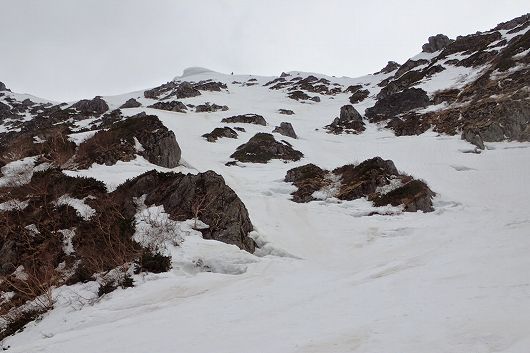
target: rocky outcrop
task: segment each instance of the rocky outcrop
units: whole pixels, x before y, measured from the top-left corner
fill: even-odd
[[[182,82],[174,91],[174,95],[175,95],[177,99],[189,98],[194,97],[201,95],[200,91],[197,89],[193,87],[193,85],[188,82]]]
[[[221,122],[226,123],[240,123],[253,124],[265,126],[267,125],[267,123],[263,116],[256,114],[246,114],[242,115],[239,115],[221,119]]]
[[[437,35],[429,37],[428,39],[428,43],[427,43],[422,46],[422,52],[433,53],[443,49],[455,40],[453,40],[449,39],[446,35],[441,34],[437,34]]]
[[[362,117],[355,109],[352,105],[345,105],[341,107],[339,117],[335,118],[333,122],[325,127],[328,132],[336,134],[347,133],[359,133],[365,130],[365,125],[363,121]]]
[[[75,162],[79,168],[87,168],[94,163],[109,165],[113,165],[118,161],[128,161],[134,159],[138,154],[144,157],[151,163],[168,168],[173,168],[177,166],[180,160],[181,155],[181,151],[173,132],[168,130],[155,115],[139,115],[116,123],[107,130],[100,130],[91,138],[81,143],[75,157]]]
[[[292,115],[296,114],[291,110],[285,109],[279,109],[278,112],[279,114],[288,115]]]
[[[0,82],[0,91],[10,91],[3,82]]]
[[[136,99],[132,98],[129,98],[124,104],[119,107],[123,109],[130,108],[136,108],[141,106],[141,102],[140,104]]]
[[[326,171],[313,164],[306,165],[289,170],[284,180],[293,183],[298,189],[292,194],[294,202],[309,202],[322,197],[316,197],[315,193],[320,192],[328,197],[334,197],[340,200],[353,200],[365,197],[377,207],[388,205],[397,206],[401,204],[405,212],[415,212],[420,210],[426,212],[433,211],[432,200],[434,194],[423,181],[417,180],[407,175],[399,173],[392,161],[383,159],[378,156],[356,165],[346,165],[331,171]]]
[[[413,109],[426,107],[429,103],[429,98],[426,93],[426,92],[418,88],[410,88],[401,92],[395,93],[378,100],[374,106],[366,110],[365,115],[372,122],[377,122],[389,119],[397,116],[402,113],[409,111]]]
[[[229,107],[225,105],[223,106],[215,104],[211,104],[208,102],[207,102],[204,104],[195,106],[196,112],[208,112],[225,111],[229,110]]]
[[[369,91],[365,89],[358,89],[351,95],[349,99],[350,103],[355,104],[359,103],[365,99],[369,96]]]
[[[296,139],[298,137],[297,136],[291,123],[285,122],[281,122],[279,127],[278,125],[273,131],[273,133],[278,133],[282,135]]]
[[[258,133],[246,143],[238,147],[231,157],[240,162],[259,163],[266,163],[272,159],[278,159],[286,161],[299,161],[303,156],[302,152],[295,150],[290,144],[285,141],[277,142],[272,134],[264,133]]]
[[[109,106],[107,104],[100,96],[97,96],[91,100],[81,100],[73,104],[71,107],[76,109],[83,114],[88,114],[86,115],[94,114],[98,115],[104,113],[109,110]]]
[[[401,65],[394,61],[388,61],[387,65],[381,70],[380,71],[375,73],[375,74],[384,73],[382,74],[387,74],[392,72],[398,69]]]
[[[163,205],[165,212],[169,214],[172,219],[183,220],[196,218],[210,226],[205,229],[201,229],[204,238],[216,240],[229,244],[233,244],[246,251],[253,252],[256,245],[249,235],[253,228],[246,207],[233,190],[227,186],[222,176],[210,171],[196,175],[190,174],[161,173],[152,171],[139,176],[134,179],[123,184],[114,192],[123,203],[124,212],[126,216],[133,216],[137,209],[132,198],[146,195],[144,202],[147,205]]]
[[[158,102],[153,104],[147,107],[151,108],[163,110],[183,113],[186,112],[187,108],[182,102],[178,101],[169,101],[165,102]]]
[[[296,90],[296,91],[291,92],[288,94],[288,98],[299,101],[302,100],[309,100],[311,97],[307,94],[304,92],[300,90]]]
[[[135,217],[141,202],[147,206],[162,206],[172,221],[196,220],[205,223],[209,227],[198,229],[205,239],[211,239],[234,245],[249,252],[253,252],[257,246],[249,235],[253,228],[246,207],[221,176],[211,171],[195,174],[147,172],[127,181],[109,194],[103,183],[91,178],[66,176],[60,169],[51,169],[35,172],[27,185],[1,188],[0,204],[10,200],[16,207],[1,210],[0,235],[0,272],[3,279],[0,283],[0,292],[11,294],[0,302],[0,308],[5,314],[8,310],[17,309],[10,318],[17,318],[0,327],[0,338],[3,339],[36,318],[34,307],[38,308],[37,315],[53,308],[53,303],[42,297],[35,305],[25,305],[45,293],[50,288],[96,280],[107,280],[105,274],[112,270],[121,276],[112,276],[111,291],[118,286],[134,286],[129,273],[117,273],[123,268],[156,273],[166,271],[171,267],[171,258],[159,253],[162,249],[139,243],[135,239],[136,226]],[[17,275],[16,269],[23,269],[24,278]],[[172,241],[178,246],[176,239],[171,239],[171,234],[162,234]],[[157,218],[155,227],[166,227]],[[106,293],[100,286],[99,295]],[[29,200],[17,204],[16,200]],[[160,266],[156,258],[166,265]]]
[[[211,142],[215,142],[220,138],[232,138],[234,139],[238,137],[238,136],[237,132],[229,127],[225,127],[221,128],[216,128],[209,133],[202,135],[202,137],[206,138],[207,141]]]

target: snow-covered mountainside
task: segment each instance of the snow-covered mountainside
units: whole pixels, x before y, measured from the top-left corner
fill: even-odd
[[[530,352],[530,189],[527,182],[530,171],[530,15],[525,15],[487,31],[452,40],[442,35],[431,37],[422,52],[401,65],[391,62],[379,72],[358,78],[332,77],[313,73],[289,72],[276,77],[224,74],[192,67],[168,83],[142,91],[61,104],[12,91],[0,82],[0,346],[9,352],[409,352],[502,352],[525,353]]]

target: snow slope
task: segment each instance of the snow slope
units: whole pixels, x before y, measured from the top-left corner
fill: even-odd
[[[490,143],[483,154],[466,153],[472,148],[459,138],[428,132],[419,136],[396,137],[389,131],[370,124],[362,135],[330,135],[321,128],[336,117],[341,106],[348,103],[348,95],[321,96],[321,103],[302,103],[286,98],[286,93],[261,86],[272,78],[225,75],[202,69],[186,70],[186,81],[212,80],[228,83],[228,92],[205,92],[200,96],[183,100],[186,104],[213,103],[230,106],[230,111],[211,113],[177,113],[145,108],[123,109],[129,116],[141,111],[156,115],[176,134],[186,166],[177,171],[203,171],[211,169],[223,175],[248,208],[261,248],[254,256],[229,245],[203,239],[185,223],[180,227],[181,246],[169,248],[173,256],[173,271],[160,275],[135,276],[135,288],[120,289],[95,301],[93,283],[56,289],[57,308],[3,343],[9,352],[89,353],[94,352],[160,353],[309,352],[481,353],[494,352],[526,353],[530,351],[530,190],[528,186],[530,143]],[[288,169],[311,162],[328,169],[376,156],[394,160],[398,169],[425,180],[437,194],[434,213],[405,213],[389,216],[367,216],[373,209],[367,201],[338,202],[332,198],[300,205],[289,200],[294,187],[282,181]],[[291,121],[300,139],[296,140],[275,134],[276,139],[285,139],[306,156],[299,162],[224,166],[233,150],[259,131],[269,132],[282,121]],[[108,167],[103,165],[69,174],[97,177],[113,188],[123,180],[153,167],[143,159]],[[222,139],[209,144],[201,135],[223,125],[246,127],[237,140]],[[269,125],[220,124],[221,118],[246,112],[264,115]],[[343,85],[366,84],[372,95],[378,92],[377,84],[385,75],[357,79],[327,78]],[[121,96],[105,97],[113,109],[132,97],[141,97],[141,91]],[[232,81],[244,82],[255,77],[259,85],[245,87]],[[374,102],[369,99],[355,106],[361,113]],[[279,108],[294,110],[295,116],[278,115]]]

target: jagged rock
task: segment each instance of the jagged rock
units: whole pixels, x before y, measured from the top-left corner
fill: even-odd
[[[377,74],[381,73],[386,74],[396,70],[400,68],[401,65],[394,61],[388,61],[387,65],[381,70],[380,71],[375,74]]]
[[[287,172],[284,181],[292,183],[299,189],[292,193],[292,201],[299,203],[305,203],[314,200],[313,194],[331,183],[330,179],[325,177],[330,173],[313,164],[309,164],[291,169]]]
[[[443,49],[455,40],[453,40],[449,39],[446,35],[441,34],[437,34],[437,35],[429,37],[428,39],[428,43],[427,43],[422,46],[422,50],[423,52],[432,53]]]
[[[298,90],[291,92],[288,94],[288,98],[299,101],[300,100],[307,100],[311,98],[311,97],[302,91]]]
[[[91,138],[81,143],[75,157],[75,163],[81,168],[87,168],[94,163],[109,165],[115,164],[118,160],[127,161],[134,159],[137,154],[143,156],[150,162],[157,165],[168,168],[173,168],[177,166],[181,156],[181,151],[173,132],[168,130],[155,115],[138,115],[118,122],[113,125],[107,130],[100,130]]]
[[[194,88],[200,91],[214,91],[219,92],[223,89],[227,89],[227,85],[221,82],[215,82],[213,81],[208,80],[204,81],[201,81],[195,84],[194,83]]]
[[[404,212],[418,212],[416,211],[430,212],[434,211],[432,203],[432,199],[436,194],[428,187],[426,183],[420,180],[411,180],[403,185],[383,195],[377,196],[373,201],[376,207],[388,205],[396,206],[403,205]]]
[[[385,127],[394,130],[396,136],[404,136],[419,135],[423,133],[429,129],[431,125],[430,126],[429,122],[421,118],[421,116],[413,113],[409,113],[411,114],[406,114],[400,118],[395,117],[391,119]]]
[[[244,123],[260,125],[265,126],[267,125],[267,123],[263,116],[256,114],[245,114],[243,115],[239,115],[226,118],[222,119],[221,122],[228,123]]]
[[[404,64],[399,67],[394,76],[395,78],[399,78],[401,76],[405,73],[419,66],[424,65],[429,63],[429,61],[424,59],[415,60],[409,59]]]
[[[403,205],[403,210],[407,212],[415,212],[419,210],[426,212],[433,211],[432,198],[435,194],[431,191],[425,183],[404,174],[400,174],[391,160],[384,160],[378,156],[363,162],[358,165],[347,165],[337,168],[330,172],[322,169],[315,165],[309,164],[289,170],[284,180],[293,183],[298,189],[291,194],[293,202],[307,202],[317,199],[313,196],[316,192],[327,188],[328,196],[337,198],[341,200],[353,200],[364,197],[373,202],[376,207],[384,206],[389,204],[394,206]]]
[[[365,99],[369,96],[369,91],[365,89],[360,89],[356,91],[355,91],[349,99],[349,100],[352,104],[356,104],[364,100]]]
[[[204,238],[217,240],[229,244],[233,244],[246,251],[253,252],[256,245],[249,235],[253,228],[246,207],[233,190],[227,186],[222,176],[212,171],[197,174],[165,173],[150,171],[122,184],[114,193],[119,194],[124,201],[125,214],[132,217],[136,212],[136,207],[131,198],[145,195],[145,205],[163,205],[165,212],[169,214],[172,219],[179,220],[192,219],[196,217],[210,227],[201,230]]]
[[[530,14],[527,13],[519,17],[513,19],[509,21],[503,22],[497,25],[493,30],[510,30],[515,28],[523,24],[528,24],[530,21]]]
[[[102,114],[109,110],[109,106],[107,104],[100,96],[97,96],[91,100],[81,100],[73,104],[71,107],[76,109],[84,114]]]
[[[222,106],[215,104],[211,104],[208,102],[204,103],[206,104],[196,106],[195,111],[198,112],[211,112],[222,111],[226,111],[230,108],[226,105]]]
[[[292,148],[290,144],[284,141],[280,142],[276,141],[272,134],[264,133],[258,133],[251,138],[248,142],[238,147],[236,151],[230,156],[240,162],[265,163],[272,159],[280,159],[286,161],[297,161],[304,157],[302,153]]]
[[[163,110],[183,113],[186,112],[187,108],[182,102],[178,101],[171,101],[167,102],[157,102],[147,107],[151,108]]]
[[[362,117],[355,109],[352,105],[345,105],[341,107],[339,117],[335,118],[333,122],[325,127],[330,133],[339,134],[344,132],[349,133],[359,133],[365,130],[365,125],[363,121]]]
[[[484,143],[481,136],[480,137],[480,133],[475,130],[469,128],[462,132],[462,139],[467,141],[474,145],[480,149],[484,150],[485,148]]]
[[[376,122],[389,119],[395,117],[400,114],[409,111],[413,109],[426,107],[429,103],[429,98],[424,90],[417,88],[410,88],[401,92],[395,93],[378,100],[373,107],[366,109],[365,116],[372,122]]]
[[[139,107],[142,105],[136,99],[132,98],[130,98],[122,105],[119,107],[124,109],[127,108],[134,108]]]
[[[205,138],[210,142],[215,142],[217,139],[222,138],[237,138],[238,136],[237,132],[232,129],[229,127],[224,127],[222,128],[216,128],[209,133],[203,135],[201,136]]]
[[[280,109],[277,111],[281,114],[286,115],[292,115],[296,114],[291,110],[285,109]]]
[[[192,86],[193,85],[188,82],[183,82],[176,88],[175,93],[177,99],[189,98],[194,97],[201,95],[200,91]]]
[[[290,137],[295,139],[298,137],[297,136],[291,123],[285,122],[281,122],[279,127],[278,125],[273,131],[273,133],[276,132],[282,135]]]
[[[0,91],[9,91],[11,90],[7,89],[6,85],[2,82],[0,82]]]

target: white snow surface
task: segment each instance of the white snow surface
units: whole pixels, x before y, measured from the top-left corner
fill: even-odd
[[[189,223],[169,225],[190,231],[178,245],[170,249],[174,266],[169,273],[135,278],[135,287],[115,292],[80,307],[73,298],[94,293],[94,283],[58,289],[56,308],[3,343],[12,352],[86,353],[93,352],[267,353],[355,352],[370,353],[486,353],[495,352],[528,353],[530,349],[530,190],[528,186],[530,143],[487,143],[488,150],[480,154],[462,152],[473,148],[459,138],[427,132],[419,136],[398,137],[370,123],[362,135],[330,135],[321,129],[336,117],[341,106],[348,103],[348,94],[324,97],[320,103],[302,103],[286,98],[286,93],[261,87],[270,77],[227,75],[195,69],[184,73],[188,81],[211,79],[229,84],[226,92],[205,92],[200,96],[183,100],[187,105],[208,102],[230,106],[230,111],[210,113],[178,113],[142,108],[127,109],[128,114],[144,111],[156,115],[174,132],[188,166],[175,169],[184,172],[213,170],[220,173],[245,203],[256,231],[251,234],[262,248],[253,255],[226,244],[202,239]],[[367,216],[373,207],[365,200],[298,204],[289,200],[294,187],[282,181],[288,169],[311,162],[329,170],[348,163],[356,163],[375,156],[393,160],[399,170],[425,180],[436,193],[434,213],[396,213]],[[300,139],[289,141],[306,156],[299,162],[282,163],[225,165],[233,151],[257,132],[269,132],[282,121],[290,121]],[[73,171],[67,174],[96,177],[111,187],[155,167],[139,156],[135,161],[108,166],[96,165],[87,170]],[[263,114],[269,125],[236,124],[247,129],[236,139],[221,139],[212,144],[200,136],[221,125],[221,118],[242,113]],[[373,96],[381,76],[371,75],[360,79],[328,78],[341,85],[365,83]],[[259,84],[248,88],[230,82],[256,78]],[[440,75],[452,82],[466,73],[444,73]],[[369,99],[355,106],[361,113],[374,102]],[[112,97],[113,104],[121,104],[133,94]],[[276,113],[281,108],[294,110],[295,115],[286,116]],[[151,209],[164,220],[163,208]],[[431,90],[438,87],[430,81]]]

